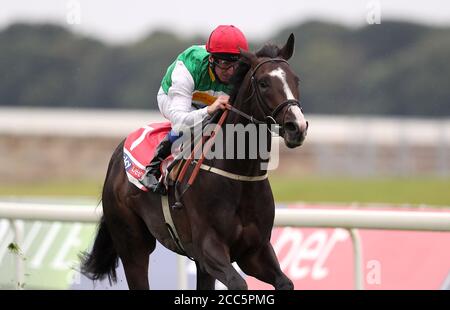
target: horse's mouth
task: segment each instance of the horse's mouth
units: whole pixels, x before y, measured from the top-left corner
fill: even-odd
[[[305,137],[303,134],[302,137],[299,139],[297,139],[291,140],[285,137],[284,139],[285,143],[285,145],[289,148],[294,148],[298,147],[302,145],[305,139]]]
[[[293,148],[298,147],[302,145],[306,137],[308,128],[308,122],[305,130],[299,130],[297,126],[294,130],[285,130],[287,129],[286,127],[283,133],[283,137],[285,142],[285,145],[289,148]]]

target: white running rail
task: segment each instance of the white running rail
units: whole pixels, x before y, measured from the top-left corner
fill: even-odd
[[[343,228],[349,230],[353,245],[354,261],[355,289],[363,289],[361,241],[357,229],[376,229],[426,231],[450,231],[450,212],[406,211],[350,210],[299,209],[276,209],[274,226],[281,227],[310,227],[333,228]],[[92,205],[52,204],[13,202],[0,202],[0,219],[10,219],[14,231],[16,244],[20,245],[23,239],[24,229],[23,221],[51,221],[97,223],[102,213],[101,208]],[[179,256],[178,267],[178,289],[187,289],[187,275],[183,257]],[[23,260],[18,256],[15,263],[16,283],[23,283],[24,271]]]

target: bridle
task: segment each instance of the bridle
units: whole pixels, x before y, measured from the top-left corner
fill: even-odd
[[[256,119],[253,115],[249,115],[236,108],[232,106],[230,110],[240,115],[248,120],[253,123],[260,124],[270,124],[277,125],[283,129],[283,125],[278,123],[275,119],[280,112],[286,107],[283,117],[283,121],[285,116],[285,115],[291,106],[298,106],[302,112],[303,111],[302,107],[299,101],[295,99],[290,99],[283,102],[270,112],[270,115],[264,111],[264,108],[269,111],[271,110],[271,107],[267,104],[263,98],[257,85],[258,81],[255,76],[258,69],[267,63],[282,62],[289,64],[286,60],[279,58],[271,58],[261,62],[253,69],[250,77],[251,81],[250,85],[252,88],[252,93],[248,98],[244,100],[244,104],[249,101],[256,95],[256,99],[258,103],[258,107],[262,112],[265,117],[264,121]]]

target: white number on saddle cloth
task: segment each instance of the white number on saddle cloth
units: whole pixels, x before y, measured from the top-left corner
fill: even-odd
[[[154,128],[149,126],[142,127],[145,128],[142,133],[132,144],[130,148],[131,152],[132,151],[140,144],[144,141],[147,134],[153,130],[154,130]]]

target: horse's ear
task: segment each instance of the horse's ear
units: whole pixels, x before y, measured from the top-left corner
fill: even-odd
[[[246,51],[240,48],[240,54],[241,56],[240,60],[249,65],[253,67],[257,64],[257,56],[253,53]]]
[[[294,48],[295,38],[293,33],[291,33],[284,47],[280,49],[279,56],[280,57],[286,60],[289,60],[292,56],[294,52]]]

